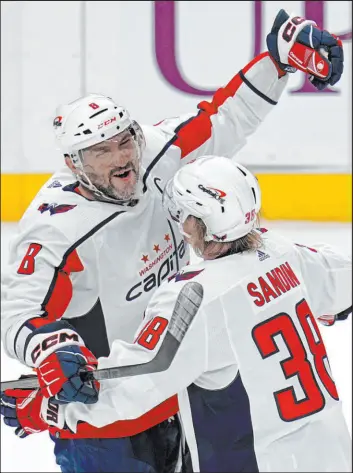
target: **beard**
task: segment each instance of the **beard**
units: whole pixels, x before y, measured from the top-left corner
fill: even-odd
[[[136,166],[133,162],[129,162],[123,167],[119,167],[115,168],[110,172],[109,179],[109,184],[102,183],[102,179],[98,177],[95,173],[86,173],[91,182],[103,195],[112,199],[117,200],[128,201],[136,197],[135,196],[140,175],[139,167],[136,168]],[[122,182],[121,188],[117,188],[112,182],[114,174],[123,172],[128,169],[132,170],[130,172],[135,175],[135,182],[127,184],[125,187]]]

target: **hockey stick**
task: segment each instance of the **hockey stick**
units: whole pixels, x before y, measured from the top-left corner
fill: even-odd
[[[349,308],[341,312],[336,315],[336,320],[346,320],[349,314],[352,313],[352,306],[349,307]]]
[[[168,325],[167,332],[159,350],[154,358],[150,361],[144,364],[107,368],[98,370],[91,372],[83,372],[79,374],[82,381],[87,382],[93,380],[103,380],[161,372],[167,370],[171,364],[179,348],[181,343],[193,320],[200,306],[203,299],[203,286],[197,282],[188,282],[181,290],[176,301],[171,319]],[[1,382],[1,391],[8,389],[35,389],[39,387],[38,379],[36,375],[30,376],[17,380]]]

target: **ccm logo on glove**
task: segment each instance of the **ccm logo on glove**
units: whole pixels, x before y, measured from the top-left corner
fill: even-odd
[[[79,342],[79,336],[75,333],[60,332],[55,334],[51,335],[39,343],[33,350],[31,354],[31,358],[34,365],[38,359],[41,355],[44,352],[50,348],[60,343],[64,343],[68,341],[75,342]]]

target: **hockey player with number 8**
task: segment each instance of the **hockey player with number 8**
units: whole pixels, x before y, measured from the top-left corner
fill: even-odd
[[[97,403],[100,388],[97,382],[83,383],[77,375],[83,370],[95,370],[100,357],[108,356],[115,339],[131,342],[151,296],[164,280],[188,262],[188,250],[174,220],[165,215],[161,205],[162,191],[167,181],[183,166],[205,154],[218,154],[231,158],[240,150],[277,103],[287,83],[288,74],[300,69],[313,78],[312,84],[319,89],[338,83],[343,71],[343,52],[340,40],[316,27],[314,22],[289,16],[281,9],[267,38],[268,51],[257,56],[216,93],[210,102],[202,101],[195,113],[164,120],[154,126],[141,126],[131,119],[127,111],[109,98],[99,95],[89,95],[58,109],[54,123],[58,143],[65,157],[65,169],[58,172],[43,186],[20,221],[18,234],[12,242],[8,270],[3,277],[2,339],[8,355],[36,370],[41,388],[35,397],[20,390],[2,393],[1,412],[9,425],[16,427],[19,434],[34,433],[41,424],[38,410],[31,403],[40,396],[49,401],[53,418],[59,404],[74,403],[86,405]],[[179,451],[180,429],[176,414],[178,410],[177,398],[173,396],[140,418],[109,423],[98,428],[82,421],[75,433],[50,427],[57,461],[63,471],[95,471],[100,465],[100,471],[173,471]],[[327,51],[327,57],[319,53],[322,48]],[[99,445],[95,439],[104,439]]]

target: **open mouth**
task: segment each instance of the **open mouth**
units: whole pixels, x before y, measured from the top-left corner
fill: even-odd
[[[133,171],[132,169],[128,169],[120,172],[115,172],[112,177],[115,177],[124,180],[128,180],[131,176]]]

